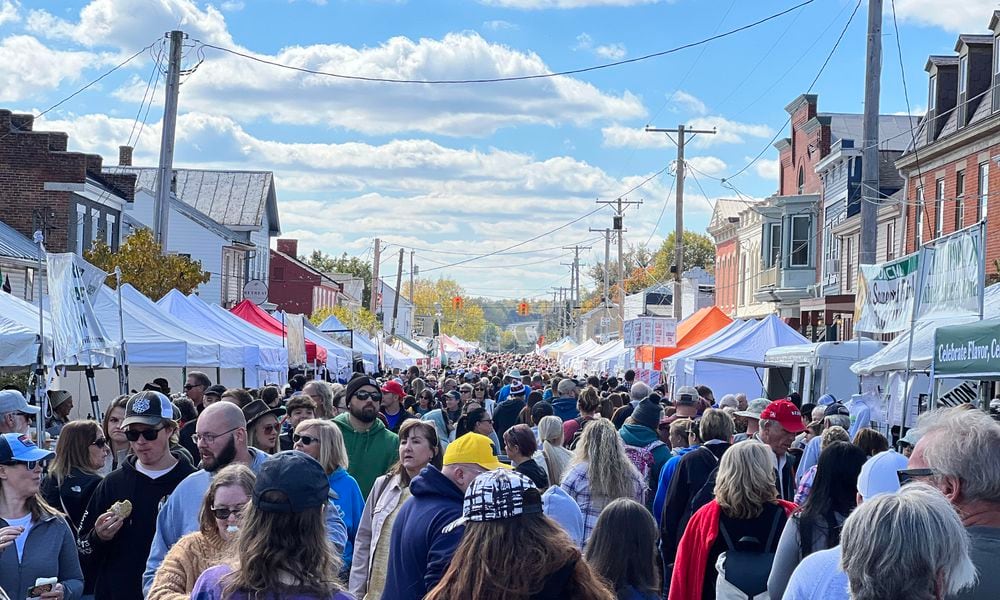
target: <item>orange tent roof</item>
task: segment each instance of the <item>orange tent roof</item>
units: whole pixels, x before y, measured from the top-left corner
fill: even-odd
[[[640,357],[637,351],[637,360],[658,364],[661,360],[702,341],[732,322],[732,319],[716,307],[712,306],[701,309],[693,314],[678,325],[676,333],[677,345],[673,347],[658,347],[644,354],[650,354],[654,355]]]

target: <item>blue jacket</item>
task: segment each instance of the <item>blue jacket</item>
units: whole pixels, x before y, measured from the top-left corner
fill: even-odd
[[[699,445],[694,445],[678,449],[675,456],[670,457],[661,470],[653,504],[653,515],[658,525],[661,519],[663,507],[672,476],[678,464],[683,456],[689,452],[699,447]]]
[[[333,503],[345,525],[347,532],[347,542],[344,547],[342,572],[350,572],[353,555],[353,544],[360,522],[365,502],[357,482],[344,468],[340,467],[328,476],[330,488],[334,494]]]
[[[383,594],[383,598],[398,600],[418,600],[437,584],[448,567],[464,531],[464,527],[457,527],[445,533],[443,529],[462,515],[463,491],[436,468],[429,465],[409,483],[412,497],[402,505],[393,525],[390,544],[389,561]]]
[[[574,419],[580,416],[577,407],[577,400],[573,397],[560,397],[554,399],[552,403],[554,415],[558,417],[565,422],[569,420]],[[569,443],[570,439],[565,442]]]
[[[584,541],[584,518],[581,510],[575,500],[564,490],[558,485],[551,485],[542,495],[544,514],[560,525],[575,543],[578,548],[582,549]]]
[[[620,435],[626,445],[637,447],[644,447],[660,441],[656,431],[646,426],[637,424],[624,424],[620,430]],[[652,506],[652,500],[656,495],[661,469],[670,457],[670,448],[662,442],[651,450],[654,461],[647,483],[649,491],[646,497],[648,507]]]

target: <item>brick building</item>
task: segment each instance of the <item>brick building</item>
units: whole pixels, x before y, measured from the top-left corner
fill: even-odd
[[[739,214],[746,207],[746,203],[740,200],[720,198],[716,201],[707,231],[713,238],[716,244],[715,269],[715,305],[726,314],[731,316],[735,314],[737,306],[738,281],[740,277],[739,268],[741,249],[738,238]]]
[[[68,135],[60,132],[34,131],[34,116],[0,110],[0,215],[13,229],[30,239],[39,228],[44,232],[46,248],[52,252],[82,252],[90,248],[94,240],[101,239],[116,249],[120,241],[122,210],[134,199],[135,175],[102,173],[102,156],[67,151]]]
[[[963,34],[959,36],[952,55],[930,56],[925,66],[928,76],[928,110],[916,133],[916,144],[895,162],[905,181],[905,235],[903,248],[905,253],[913,252],[924,243],[987,219],[986,245],[987,277],[994,274],[993,260],[1000,258],[1000,219],[988,219],[989,214],[1000,214],[1000,202],[995,191],[1000,190],[1000,60],[1000,11],[995,11],[989,23],[990,34]]]
[[[312,315],[315,311],[325,308],[331,308],[337,305],[343,288],[328,275],[317,270],[298,259],[297,248],[298,241],[294,239],[277,239],[277,249],[270,250],[270,270],[269,301],[275,304],[279,310],[294,314]]]

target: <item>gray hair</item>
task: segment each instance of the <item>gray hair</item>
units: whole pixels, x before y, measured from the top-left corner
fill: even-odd
[[[726,411],[717,409],[707,409],[701,418],[699,424],[699,435],[703,441],[716,440],[721,440],[727,442],[731,442],[734,430],[734,423],[733,419]]]
[[[571,379],[563,379],[558,382],[557,391],[560,396],[566,396],[572,394],[577,390],[577,386],[575,382]]]
[[[303,386],[303,392],[310,386],[314,388],[316,395],[320,397],[321,405],[317,405],[318,411],[321,411],[322,417],[329,418],[333,413],[333,390],[327,382],[320,380],[311,380]]]
[[[730,407],[738,410],[739,404],[736,395],[732,394],[725,394],[719,402],[719,407],[722,408]]]
[[[939,576],[943,581],[942,596],[951,596],[976,582],[976,569],[969,556],[970,540],[956,511],[942,494],[930,486],[922,483],[906,484],[897,494],[884,494],[864,502],[855,509],[844,524],[841,539],[841,567],[848,577],[852,600],[934,600]]]
[[[834,426],[839,426],[849,431],[851,427],[851,420],[849,415],[841,415],[837,414],[835,415],[831,415],[824,418],[824,427],[827,428]]]
[[[960,480],[960,500],[965,502],[982,501],[993,503],[1000,501],[1000,425],[984,412],[977,410],[939,409],[924,414],[918,422],[917,429],[922,436],[920,444],[926,464],[936,471],[935,478],[952,477]]]
[[[641,381],[636,381],[632,386],[629,392],[631,400],[640,401],[649,396],[652,392],[651,388],[645,383]]]

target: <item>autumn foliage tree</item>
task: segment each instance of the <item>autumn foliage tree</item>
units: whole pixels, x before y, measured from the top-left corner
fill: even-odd
[[[468,297],[464,289],[455,280],[444,278],[436,280],[419,279],[415,281],[412,295],[415,307],[415,316],[436,316],[436,304],[440,304],[442,312],[442,332],[448,335],[453,335],[469,341],[480,341],[487,328],[487,321],[482,307],[472,298]],[[464,299],[461,307],[456,308],[452,301],[456,296]],[[409,297],[408,285],[406,285],[404,296]]]
[[[376,316],[368,310],[362,307],[354,309],[344,306],[323,307],[310,315],[310,321],[317,326],[321,325],[330,315],[336,316],[338,320],[350,329],[361,332],[371,337],[381,328],[381,324]]]
[[[174,254],[164,254],[160,245],[155,239],[152,230],[140,227],[127,237],[116,253],[103,241],[97,241],[92,248],[84,253],[84,258],[99,268],[112,274],[117,266],[122,271],[122,282],[130,284],[143,294],[156,302],[174,288],[185,294],[191,294],[199,285],[209,282],[211,274],[203,270],[201,262],[182,255]],[[113,287],[117,284],[114,277],[108,277],[107,284]]]

